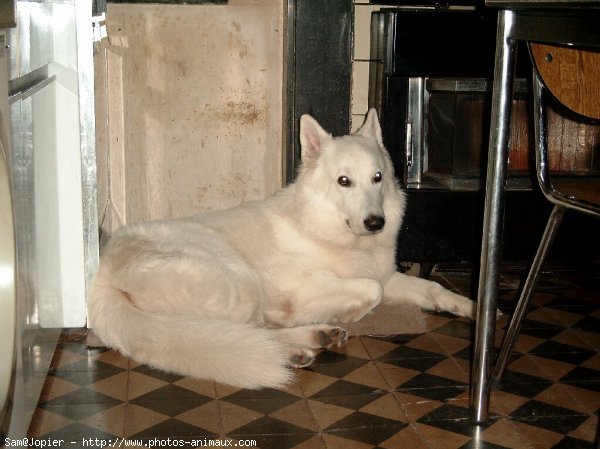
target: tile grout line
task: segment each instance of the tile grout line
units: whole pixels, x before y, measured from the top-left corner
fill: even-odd
[[[216,403],[216,407],[218,415],[219,421],[219,438],[227,439],[227,436],[224,430],[224,423],[222,411],[221,406],[221,401],[218,393],[217,388],[216,382],[212,382],[214,400]]]
[[[126,425],[130,402],[129,401],[130,383],[131,379],[130,375],[131,369],[131,360],[128,356],[127,367],[127,378],[125,395],[125,399],[123,417],[123,433],[122,437],[124,438],[128,437],[126,430]]]
[[[418,430],[416,426],[416,422],[412,420],[406,409],[403,404],[401,404],[396,395],[393,387],[389,383],[387,379],[383,374],[380,368],[373,358],[368,349],[364,344],[362,340],[362,336],[359,336],[360,342],[366,352],[369,356],[370,362],[373,363],[378,372],[380,376],[384,381],[388,388],[388,392],[387,393],[392,395],[394,401],[399,407],[407,421],[410,427],[417,435],[420,441],[425,445],[427,449],[433,449],[426,441]]]

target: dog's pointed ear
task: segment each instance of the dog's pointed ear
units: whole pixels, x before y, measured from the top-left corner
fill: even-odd
[[[381,146],[383,146],[382,135],[381,129],[376,110],[372,107],[368,112],[368,113],[364,122],[362,126],[358,129],[356,133],[365,137],[370,137],[374,139]]]
[[[319,155],[323,144],[326,140],[331,138],[331,134],[327,133],[312,116],[305,114],[300,117],[300,132],[301,154],[302,160],[316,159]]]

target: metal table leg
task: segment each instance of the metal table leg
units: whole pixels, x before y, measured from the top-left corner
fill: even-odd
[[[490,386],[490,376],[494,347],[499,271],[501,252],[508,152],[508,142],[510,126],[510,109],[512,97],[516,45],[510,35],[514,19],[512,11],[499,11],[496,47],[496,58],[493,87],[492,107],[485,203],[481,260],[478,295],[476,333],[470,399],[473,417],[476,422],[485,422],[488,417]]]

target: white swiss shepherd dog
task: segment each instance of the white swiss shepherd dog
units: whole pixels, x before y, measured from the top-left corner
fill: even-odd
[[[291,367],[307,366],[315,359],[315,349],[344,344],[348,336],[345,330],[326,323],[358,321],[380,304],[415,304],[427,309],[447,311],[472,318],[475,312],[474,301],[449,291],[437,283],[399,273],[395,264],[396,241],[405,208],[405,198],[397,184],[390,158],[383,145],[376,111],[370,110],[362,127],[355,134],[334,138],[310,116],[304,115],[299,122],[303,164],[295,182],[270,198],[226,210],[202,214],[188,218],[132,224],[117,230],[102,252],[99,269],[92,282],[88,299],[89,325],[104,344],[137,361],[156,368],[198,378],[204,378],[244,388],[280,387],[294,379]]]

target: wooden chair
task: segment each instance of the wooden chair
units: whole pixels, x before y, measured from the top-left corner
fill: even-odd
[[[533,91],[536,163],[537,180],[544,195],[554,205],[507,331],[492,374],[492,382],[497,385],[501,379],[513,350],[534,291],[545,259],[565,212],[570,209],[600,218],[600,184],[597,180],[583,179],[585,185],[579,182],[566,186],[552,183],[549,176],[546,106],[546,99],[549,92],[555,99],[579,115],[590,118],[600,120],[600,52],[582,50],[559,46],[530,43],[530,53],[534,63],[533,76]],[[570,192],[563,191],[563,187],[572,187]],[[594,197],[599,198],[598,202],[594,202]]]

